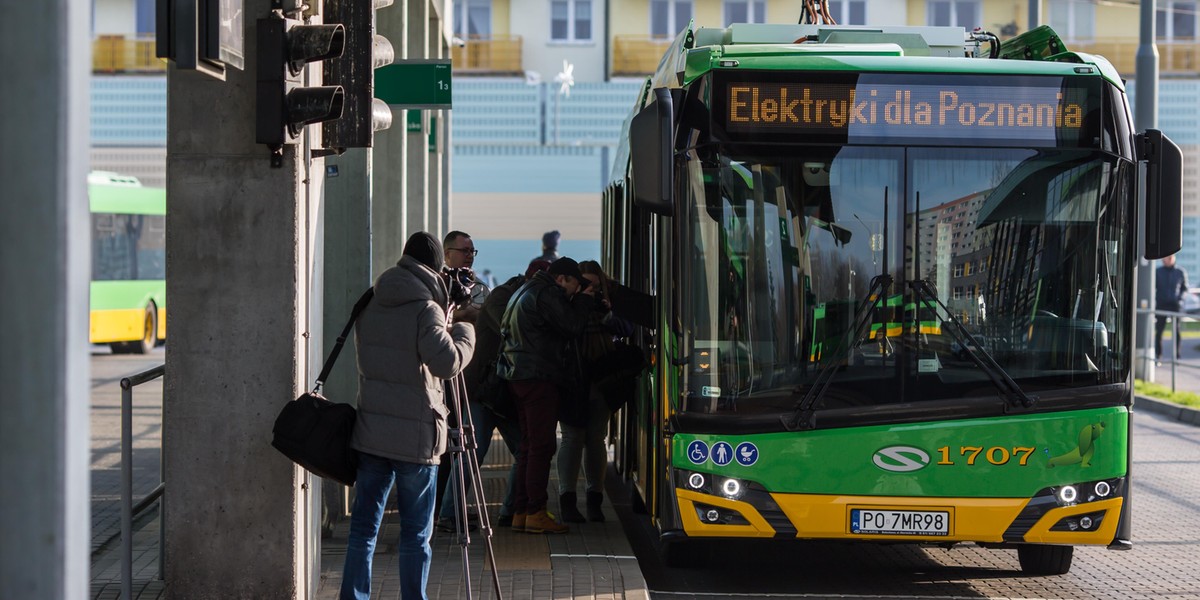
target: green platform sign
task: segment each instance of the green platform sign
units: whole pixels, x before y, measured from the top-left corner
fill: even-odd
[[[393,107],[409,109],[451,109],[451,61],[447,59],[412,59],[397,62],[379,69],[375,71],[375,96]]]

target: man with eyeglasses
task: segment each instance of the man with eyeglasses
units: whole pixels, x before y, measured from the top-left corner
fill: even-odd
[[[474,259],[478,253],[469,234],[456,230],[448,233],[443,240],[446,269],[458,269],[463,268],[470,269],[475,282],[471,290],[471,303],[456,310],[453,316],[455,322],[466,322],[475,323],[484,301],[491,290],[473,270]]]
[[[471,300],[469,304],[460,306],[454,310],[452,318],[455,323],[475,323],[479,317],[484,301],[491,291],[473,270],[474,259],[478,253],[469,234],[457,230],[448,232],[443,240],[444,270],[465,269],[470,270],[474,281],[471,291]],[[454,514],[455,505],[451,497],[447,500],[447,494],[451,493],[450,480],[450,454],[448,450],[443,459],[448,468],[440,469],[438,473],[437,491],[438,519],[435,525],[439,531],[454,532]],[[468,401],[474,391],[475,383],[474,378],[467,378]],[[476,402],[470,401],[469,405],[473,415],[477,414]],[[458,416],[450,416],[450,422],[455,422]],[[475,529],[475,524],[468,524],[469,529]]]

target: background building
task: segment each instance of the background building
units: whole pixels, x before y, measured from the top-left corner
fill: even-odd
[[[457,46],[451,49],[455,72],[454,108],[451,112],[452,154],[450,226],[473,233],[481,250],[476,265],[500,278],[523,269],[525,261],[539,253],[541,232],[556,228],[563,233],[562,252],[585,259],[599,254],[599,193],[607,182],[620,125],[632,105],[643,78],[655,69],[666,46],[689,21],[716,28],[736,21],[795,23],[799,4],[780,0],[458,0],[449,4]],[[164,63],[153,56],[153,0],[96,0],[93,20],[95,77],[92,88],[92,168],[137,175],[146,185],[163,186],[166,128]],[[1197,0],[1159,0],[1158,30],[1161,74],[1159,126],[1183,148],[1185,159],[1184,204],[1184,247],[1178,261],[1193,274],[1200,274],[1200,118],[1195,99],[1200,93],[1200,43],[1197,39]],[[830,0],[830,10],[839,22],[865,26],[892,24],[980,27],[1006,38],[1027,30],[1028,3],[1018,0]],[[1139,14],[1136,1],[1043,0],[1043,22],[1052,25],[1072,50],[1104,55],[1130,80],[1131,103]],[[573,85],[563,83],[564,61],[569,62]]]

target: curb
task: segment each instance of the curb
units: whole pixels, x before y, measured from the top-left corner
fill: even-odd
[[[1200,409],[1185,406],[1145,396],[1135,395],[1134,410],[1140,409],[1149,412],[1163,415],[1174,421],[1195,426],[1200,426]]]

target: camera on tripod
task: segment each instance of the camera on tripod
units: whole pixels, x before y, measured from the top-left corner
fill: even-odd
[[[448,288],[449,298],[452,304],[456,306],[463,306],[471,302],[472,297],[471,292],[475,282],[475,276],[471,269],[464,267],[457,268],[444,268],[442,274],[446,281]]]

